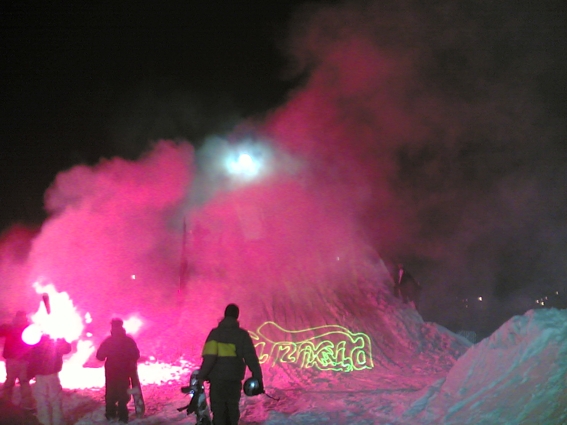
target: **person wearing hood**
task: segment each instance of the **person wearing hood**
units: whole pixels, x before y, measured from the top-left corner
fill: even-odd
[[[201,382],[206,380],[210,382],[209,396],[214,425],[237,425],[240,417],[239,403],[241,396],[242,384],[247,366],[254,378],[258,379],[261,388],[260,392],[263,392],[263,385],[262,372],[257,354],[251,338],[248,332],[240,327],[238,322],[239,312],[238,305],[230,304],[225,308],[224,317],[216,328],[212,329],[208,336],[202,353],[203,359],[197,379]]]
[[[111,324],[111,335],[104,340],[97,351],[96,358],[101,361],[105,361],[105,398],[106,410],[105,415],[108,420],[112,420],[116,418],[123,423],[128,423],[128,410],[127,405],[130,399],[130,395],[128,391],[130,386],[130,378],[133,372],[137,367],[137,362],[140,356],[140,352],[134,339],[127,335],[121,319],[112,319]]]
[[[10,324],[4,324],[0,326],[0,336],[5,338],[3,353],[6,369],[6,379],[3,386],[3,399],[11,403],[16,380],[19,382],[21,397],[20,407],[27,410],[33,410],[34,402],[28,375],[28,371],[29,353],[32,347],[25,343],[22,338],[22,333],[28,327],[29,322],[25,311],[18,311]]]

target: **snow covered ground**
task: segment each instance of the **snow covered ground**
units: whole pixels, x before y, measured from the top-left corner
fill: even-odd
[[[328,423],[342,425],[462,424],[567,424],[567,311],[551,309],[531,310],[524,315],[513,317],[492,335],[469,348],[447,372],[440,371],[438,365],[421,363],[419,368],[409,368],[402,372],[373,375],[370,382],[353,376],[347,390],[340,379],[333,380],[332,375],[320,382],[307,382],[306,388],[297,387],[274,387],[266,381],[267,393],[278,400],[263,395],[242,399],[242,424],[296,425]],[[194,414],[188,417],[176,409],[187,404],[189,398],[180,392],[180,386],[185,385],[186,376],[181,376],[179,382],[172,381],[159,385],[144,385],[147,412],[144,418],[136,418],[131,414],[131,424],[190,424],[195,422]],[[64,405],[68,424],[105,424],[103,406],[103,390],[99,388],[65,391]],[[193,365],[187,364],[183,368],[189,373]]]

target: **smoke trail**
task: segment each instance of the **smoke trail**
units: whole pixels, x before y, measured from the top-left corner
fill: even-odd
[[[192,150],[188,144],[174,144],[170,142],[159,142],[152,151],[137,161],[128,161],[118,158],[102,161],[94,167],[78,166],[59,174],[46,194],[45,201],[50,217],[42,226],[41,234],[35,238],[27,262],[29,273],[20,283],[22,288],[29,286],[36,278],[53,282],[58,291],[67,291],[76,304],[96,318],[101,319],[105,330],[108,317],[143,310],[147,313],[165,311],[176,295],[182,235],[182,217],[192,177]]]

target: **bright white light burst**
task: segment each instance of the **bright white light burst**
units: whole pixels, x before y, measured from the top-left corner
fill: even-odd
[[[252,178],[258,175],[260,169],[260,165],[259,161],[255,160],[250,154],[246,153],[240,153],[235,160],[231,158],[227,162],[227,168],[230,174],[245,178]]]

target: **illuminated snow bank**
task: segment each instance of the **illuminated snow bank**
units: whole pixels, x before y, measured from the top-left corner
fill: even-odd
[[[196,367],[188,362],[181,361],[176,365],[159,362],[147,362],[138,364],[138,373],[142,384],[145,385],[151,384],[160,385],[173,382],[176,384],[182,382],[182,377]],[[85,368],[68,363],[65,363],[63,368],[59,375],[63,387],[67,389],[76,389],[101,388],[105,386],[104,368]]]
[[[438,383],[436,387],[428,389],[426,395],[406,413],[411,416],[417,414],[424,419],[438,417],[437,422],[448,425],[489,423],[528,424],[542,423],[554,424],[567,423],[567,325],[567,311],[554,309],[532,310],[521,316],[515,316],[493,334],[468,350],[449,372],[445,380]]]

